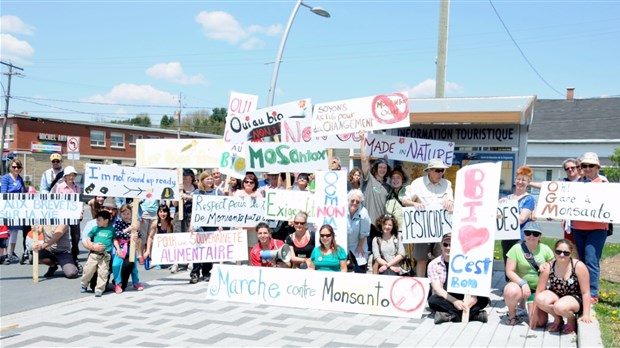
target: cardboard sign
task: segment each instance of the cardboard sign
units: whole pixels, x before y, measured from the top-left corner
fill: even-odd
[[[318,143],[323,144],[325,148],[340,149],[359,149],[361,139],[359,136],[358,132],[324,136],[313,136],[312,131],[312,119],[296,119],[286,119],[281,122],[281,126],[282,136],[281,141],[285,143],[307,143],[311,142],[316,144]]]
[[[466,166],[458,170],[456,179],[453,224],[450,257],[447,283],[447,291],[469,295],[489,296],[491,287],[494,243],[494,233],[496,229],[497,199],[499,188],[501,168],[501,162],[495,163],[484,163]]]
[[[506,200],[499,203],[497,209],[496,229],[495,240],[513,240],[521,238],[520,227],[518,201],[516,200]]]
[[[311,99],[303,99],[298,101],[282,104],[240,114],[235,116],[227,117],[224,135],[224,141],[228,143],[241,143],[255,141],[260,141],[264,137],[272,137],[280,134],[281,127],[280,123],[283,119],[290,118],[301,118],[310,117],[311,109]]]
[[[211,232],[194,232],[176,233],[156,234],[153,240],[151,258],[153,264],[166,264],[212,262],[248,260],[247,231],[240,229],[238,230]]]
[[[543,182],[537,203],[536,214],[537,218],[566,219],[576,221],[609,222],[616,222],[620,221],[620,204],[618,200],[620,196],[620,183],[592,183],[553,181],[551,182]]]
[[[366,139],[366,153],[370,156],[390,159],[407,162],[422,163],[426,164],[430,159],[440,158],[445,163],[450,166],[454,157],[454,152],[455,144],[452,142],[447,142],[394,136],[369,133]]]
[[[136,142],[136,166],[144,168],[215,168],[219,167],[224,143],[223,139],[138,139]]]
[[[263,214],[265,209],[264,202],[262,198],[253,199],[249,198],[243,198],[232,196],[224,196],[202,195],[193,195],[192,204],[191,226],[196,227],[202,227],[206,226],[219,227],[255,227],[260,222],[266,222]]]
[[[315,181],[315,199],[317,234],[321,225],[327,224],[331,226],[334,230],[337,245],[347,249],[347,211],[348,207],[347,194],[347,171],[317,171]],[[315,240],[319,241],[320,237]]]
[[[411,243],[431,243],[441,241],[443,235],[452,231],[452,214],[441,206],[431,206],[419,210],[414,207],[403,207],[403,224],[402,235],[404,244]]]
[[[146,199],[164,199],[179,200],[179,190],[178,175],[175,170],[149,169],[133,167],[110,165],[104,165],[88,163],[85,165],[84,184],[84,190],[85,194],[92,195]]]
[[[269,220],[288,221],[293,221],[296,214],[300,212],[304,212],[308,214],[308,222],[315,222],[316,212],[314,198],[314,194],[308,191],[280,190],[266,190],[265,201],[265,208],[264,217]]]
[[[332,102],[315,105],[312,117],[312,134],[316,136],[328,135],[332,135],[355,132],[363,129],[367,131],[407,127],[410,125],[409,118],[409,102],[407,92],[388,94]]]
[[[257,110],[258,96],[254,95],[246,94],[241,93],[232,91],[230,97],[227,112],[227,117],[232,117]]]
[[[318,271],[264,267],[254,267],[214,264],[207,294],[208,299],[290,307],[317,309],[385,316],[412,318],[421,318],[425,305],[429,287],[429,278],[420,278]]]
[[[244,144],[225,144],[223,148],[221,160],[219,166],[220,172],[224,174],[235,178],[242,179],[245,177],[246,170],[245,169],[246,165],[244,156],[246,151],[245,150]]]
[[[79,199],[79,194],[37,194],[15,193],[4,193],[0,195],[0,224],[11,226],[74,224],[79,224],[83,206]]]
[[[323,169],[328,168],[328,164],[327,149],[316,144],[304,143],[295,144],[275,143],[245,143],[246,153],[246,170],[251,171],[268,172],[272,171],[277,172],[312,172]]]

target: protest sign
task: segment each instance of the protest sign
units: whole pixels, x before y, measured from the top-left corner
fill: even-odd
[[[136,166],[144,168],[218,168],[222,155],[222,149],[224,143],[222,139],[136,139]]]
[[[227,117],[232,117],[246,113],[251,112],[256,110],[258,101],[258,96],[254,95],[246,94],[232,91],[230,97],[227,112]]]
[[[334,230],[337,245],[347,249],[347,211],[348,207],[347,196],[347,171],[317,171],[315,174],[315,193],[316,223],[319,227],[325,224],[331,225]]]
[[[304,212],[308,214],[308,222],[315,222],[316,212],[314,198],[314,194],[308,191],[278,190],[266,190],[265,205],[265,210],[264,217],[269,220],[288,221],[293,221],[296,214],[300,212]]]
[[[402,277],[366,274],[331,272],[265,267],[254,267],[214,264],[207,294],[208,299],[300,308],[305,308],[410,318],[420,318],[424,310],[429,287],[429,278]]]
[[[496,227],[495,240],[512,240],[521,239],[518,202],[517,200],[504,200],[498,203],[497,212]]]
[[[430,159],[441,158],[446,165],[451,165],[454,155],[455,144],[451,142],[402,137],[369,133],[366,139],[366,152],[369,156],[401,161],[407,162],[422,163],[426,164]]]
[[[153,169],[134,167],[108,165],[104,165],[88,163],[85,165],[84,182],[84,190],[85,194],[97,196],[121,197],[147,199],[165,199],[178,200],[179,194],[178,174],[175,170]]]
[[[341,149],[359,149],[361,138],[357,132],[323,136],[313,136],[312,131],[312,120],[308,118],[309,119],[290,118],[292,119],[284,119],[281,123],[282,136],[281,141],[284,143],[308,143],[310,142],[323,144],[324,148]]]
[[[304,99],[296,101],[273,106],[248,112],[227,118],[224,135],[224,141],[228,143],[241,143],[253,141],[260,141],[264,137],[270,137],[281,134],[280,123],[283,119],[290,118],[301,118],[310,117],[312,107],[310,99]]]
[[[79,224],[83,206],[79,199],[79,194],[37,194],[15,193],[4,193],[0,195],[0,224],[11,226],[49,225],[68,224]]]
[[[496,229],[497,199],[499,188],[501,168],[501,162],[495,163],[483,163],[466,166],[458,170],[456,181],[450,257],[447,284],[447,291],[469,295],[489,296],[491,287],[494,244],[493,234]]]
[[[167,264],[213,262],[248,260],[247,230],[240,229],[238,230],[212,232],[193,232],[156,234],[153,239],[151,258],[152,264]]]
[[[620,204],[618,200],[620,196],[620,183],[593,183],[552,181],[550,182],[543,182],[539,196],[536,211],[537,218],[565,219],[577,221],[608,222],[616,222],[620,221]]]
[[[430,206],[423,209],[418,209],[414,207],[403,207],[403,225],[402,229],[403,243],[429,243],[441,241],[443,235],[452,231],[452,214],[441,206]]]
[[[246,170],[245,169],[246,165],[244,156],[245,154],[244,144],[225,144],[223,148],[222,155],[219,167],[221,173],[235,178],[242,179],[245,177]]]
[[[310,143],[300,143],[296,144],[288,143],[245,143],[246,153],[246,170],[265,172],[312,172],[323,169],[328,168],[327,149]]]
[[[265,222],[264,213],[265,208],[263,198],[244,198],[232,196],[218,196],[194,194],[192,201],[192,205],[191,226],[196,227],[210,226],[215,227],[255,227],[260,222]]]
[[[312,117],[312,135],[317,136],[356,132],[363,129],[367,131],[407,127],[410,125],[409,118],[409,102],[407,92],[397,93],[337,101],[315,105]]]

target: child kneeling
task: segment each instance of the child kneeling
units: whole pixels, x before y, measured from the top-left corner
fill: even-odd
[[[113,245],[113,241],[115,237],[114,228],[110,226],[111,214],[107,211],[101,211],[96,214],[97,225],[87,235],[85,244],[91,252],[89,254],[81,282],[81,287],[80,291],[83,293],[87,291],[87,286],[96,271],[98,275],[97,283],[95,289],[95,296],[100,297],[105,289],[107,278],[109,274],[109,266],[111,258],[111,252]],[[92,251],[94,247],[98,251]]]

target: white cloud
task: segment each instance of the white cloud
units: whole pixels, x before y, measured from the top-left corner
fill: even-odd
[[[207,84],[206,79],[200,74],[189,76],[185,74],[182,67],[180,62],[171,62],[167,63],[162,63],[156,64],[146,70],[146,74],[154,78],[166,80],[175,83],[186,85],[203,85]]]
[[[123,83],[113,87],[111,91],[104,95],[100,94],[95,95],[88,98],[84,101],[90,102],[107,103],[143,103],[157,105],[173,105],[177,98],[176,96],[167,92],[159,90],[149,85],[140,85],[125,83]]]
[[[196,16],[196,21],[201,25],[205,35],[211,39],[224,41],[232,45],[242,42],[241,47],[245,49],[252,49],[258,47],[262,47],[262,41],[254,36],[256,35],[276,36],[282,32],[282,26],[278,24],[276,25],[262,26],[254,24],[248,26],[244,28],[231,14],[223,11],[215,11],[211,12],[203,11]]]
[[[35,28],[32,26],[25,24],[19,17],[12,15],[5,15],[0,17],[0,33],[11,33],[27,35],[33,35]]]
[[[398,90],[403,90],[408,92],[410,98],[421,98],[434,97],[435,93],[436,81],[433,79],[427,79],[411,87],[405,84],[398,85]],[[464,90],[463,86],[453,82],[445,82],[445,95],[452,93],[460,93]]]
[[[27,42],[19,39],[15,37],[10,34],[0,34],[0,55],[3,60],[11,61],[15,63],[20,64],[26,63],[27,58],[32,56],[34,54],[34,50],[32,46]]]

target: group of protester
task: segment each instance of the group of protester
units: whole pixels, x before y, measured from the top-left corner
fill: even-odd
[[[463,310],[469,311],[469,320],[487,321],[488,298],[448,293],[446,280],[450,254],[451,235],[446,233],[440,243],[402,244],[402,207],[428,208],[438,205],[451,212],[454,199],[451,182],[442,177],[448,167],[441,159],[431,159],[424,168],[425,174],[409,183],[404,170],[399,165],[392,169],[386,160],[380,159],[371,164],[365,146],[361,146],[361,167],[349,169],[347,189],[347,246],[338,246],[332,225],[311,226],[306,213],[300,211],[291,222],[268,221],[248,230],[249,264],[256,266],[293,268],[392,275],[413,275],[430,278],[431,292],[428,302],[431,309],[436,312],[435,323],[462,321]],[[535,200],[527,191],[528,186],[534,186],[531,168],[524,166],[517,169],[513,194],[501,199],[518,200],[521,240],[502,241],[507,283],[503,293],[508,309],[507,324],[514,325],[521,323],[526,306],[531,327],[546,326],[547,312],[555,318],[550,331],[572,332],[575,328],[575,314],[582,314],[580,321],[589,322],[589,305],[598,300],[599,263],[609,224],[578,221],[564,221],[563,226],[569,238],[557,241],[554,252],[540,242],[542,234],[540,226],[534,222]],[[81,284],[81,291],[85,293],[90,285],[99,297],[106,288],[110,267],[113,275],[114,292],[123,293],[130,273],[135,290],[144,289],[139,280],[138,264],[147,266],[155,234],[175,232],[174,215],[178,208],[184,212],[179,232],[196,231],[215,232],[219,227],[195,227],[190,224],[193,195],[228,195],[253,198],[264,196],[266,189],[286,189],[286,174],[269,171],[262,182],[255,173],[248,172],[242,180],[231,177],[225,180],[217,168],[203,171],[198,175],[193,169],[184,169],[180,202],[144,199],[137,208],[112,197],[96,197],[88,203],[94,219],[81,235],[83,245],[89,252]],[[38,245],[40,263],[50,265],[46,277],[53,276],[60,266],[65,277],[74,278],[83,272],[78,262],[80,231],[78,224],[52,227],[34,226],[44,234],[44,242]],[[50,159],[53,167],[42,175],[40,192],[81,193],[81,189],[74,181],[77,173],[71,165],[62,169],[62,157],[54,153]],[[563,163],[569,181],[606,182],[605,178],[599,175],[600,163],[596,154],[588,151],[579,160],[569,159]],[[21,161],[13,159],[10,173],[2,177],[2,193],[27,192],[20,175]],[[0,252],[3,262],[13,263],[17,257],[14,253],[18,228],[10,225],[6,233],[0,232],[0,236],[10,236],[8,254],[6,250],[6,238],[0,238]],[[190,283],[209,280],[212,263],[193,263],[190,269]],[[313,174],[300,173],[293,182],[294,190],[314,190]],[[291,251],[291,260],[280,260],[264,257],[261,251],[277,250],[288,244]],[[329,165],[332,170],[341,170],[340,160],[334,157]],[[407,259],[413,262],[416,270],[407,270],[404,266]],[[132,209],[138,209],[138,221],[132,222]],[[135,244],[136,253],[130,258],[130,244]],[[365,132],[360,132],[361,144],[365,143]],[[176,272],[180,265],[171,265],[171,271]]]

